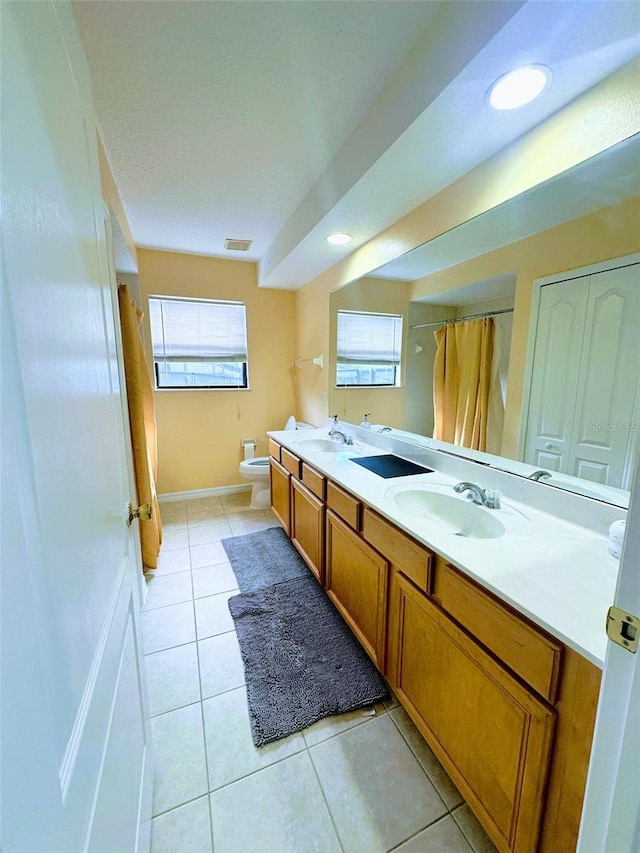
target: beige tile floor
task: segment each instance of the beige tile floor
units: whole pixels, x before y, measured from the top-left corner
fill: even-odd
[[[393,699],[375,707],[375,715],[367,716],[360,711],[329,718],[287,738],[258,749],[251,740],[242,662],[226,600],[239,591],[220,539],[252,532],[277,524],[270,512],[250,510],[246,492],[226,496],[162,504],[164,542],[158,568],[148,580],[148,593],[142,618],[150,701],[155,768],[153,800],[152,853],[313,853],[368,853],[442,851],[449,853],[491,853],[496,850],[401,707]]]

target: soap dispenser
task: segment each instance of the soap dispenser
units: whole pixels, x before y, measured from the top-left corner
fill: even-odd
[[[370,414],[371,413],[366,413],[365,412],[363,421],[360,424],[360,428],[367,430],[371,430],[371,424],[369,420]]]

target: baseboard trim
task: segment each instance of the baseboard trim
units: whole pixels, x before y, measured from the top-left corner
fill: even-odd
[[[199,498],[214,497],[229,494],[251,491],[252,487],[250,483],[248,484],[243,484],[215,487],[207,489],[192,490],[160,494],[157,496],[160,503],[178,500],[187,500]]]

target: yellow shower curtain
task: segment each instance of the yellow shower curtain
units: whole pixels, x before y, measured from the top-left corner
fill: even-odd
[[[162,537],[162,527],[156,491],[157,467],[157,439],[155,413],[152,387],[139,330],[142,315],[131,298],[127,286],[119,284],[118,293],[127,396],[138,504],[147,503],[152,507],[152,519],[140,523],[140,533],[143,565],[152,569],[156,568]]]
[[[434,380],[433,384],[435,421],[434,438],[477,450],[485,451],[494,336],[494,325],[492,317],[444,325],[434,332],[437,348],[434,366]]]

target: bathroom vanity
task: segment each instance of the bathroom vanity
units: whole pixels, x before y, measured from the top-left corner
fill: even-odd
[[[322,431],[304,434],[269,433],[272,508],[295,546],[382,674],[500,851],[572,853],[576,846],[605,646],[604,615],[613,598],[616,568],[603,536],[509,499],[496,511],[465,509],[471,505],[450,488],[456,481],[438,467],[431,473],[385,479],[353,462],[354,458],[389,452],[383,447],[337,445]],[[421,512],[421,489],[446,510],[439,522]],[[457,531],[447,523],[447,506],[462,519]]]

